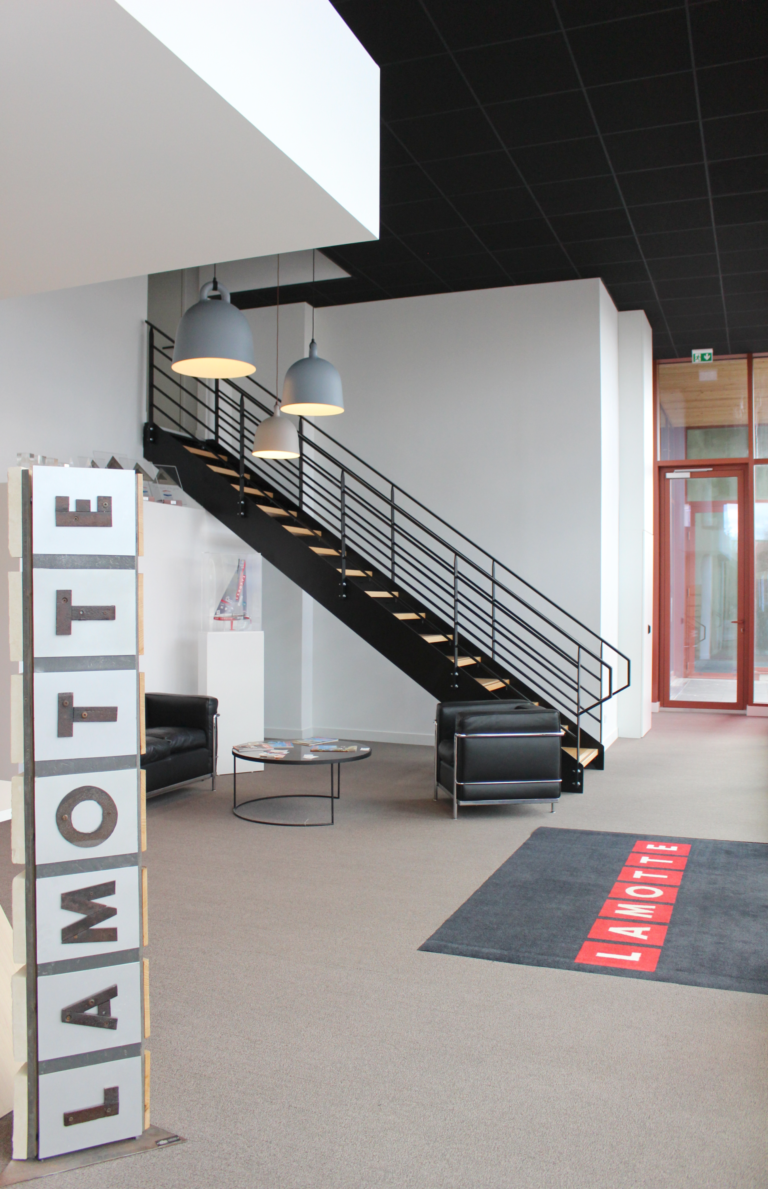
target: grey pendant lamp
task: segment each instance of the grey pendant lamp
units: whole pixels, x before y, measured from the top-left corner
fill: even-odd
[[[314,335],[314,304],[312,310],[312,339],[310,343],[308,356],[296,361],[287,371],[284,382],[282,403],[284,412],[299,416],[325,416],[341,414],[344,410],[341,378],[336,368],[328,361],[320,357]],[[313,249],[313,287],[315,282],[315,253]]]
[[[274,459],[288,459],[300,457],[300,448],[299,439],[295,423],[288,417],[282,416],[280,399],[278,395],[279,361],[279,306],[280,260],[278,254],[277,261],[276,343],[276,353],[275,406],[273,414],[260,423],[255,432],[252,453],[254,457]]]
[[[176,373],[199,378],[232,379],[253,374],[256,370],[252,333],[248,323],[241,311],[231,304],[229,291],[217,282],[214,272],[214,280],[203,285],[200,291],[200,299],[185,312],[179,324],[171,367]]]

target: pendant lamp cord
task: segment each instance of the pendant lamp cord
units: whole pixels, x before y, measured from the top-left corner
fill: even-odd
[[[279,320],[280,298],[280,255],[278,252],[277,257],[277,277],[276,300],[276,368],[275,391],[275,412],[279,412],[281,401],[280,401],[278,381],[279,375]]]
[[[312,307],[312,339],[314,342],[315,336],[315,299],[316,301],[315,292],[315,250],[313,247],[312,254],[312,294],[313,298]]]
[[[214,291],[218,292],[218,287],[216,271],[217,267],[216,263],[214,263],[213,270],[213,287]]]

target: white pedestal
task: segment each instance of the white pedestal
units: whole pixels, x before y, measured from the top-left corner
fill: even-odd
[[[263,678],[264,632],[222,632],[205,633],[202,650],[200,692],[218,698],[218,774],[231,774],[233,769],[231,750],[235,744],[263,739],[264,725],[264,682]],[[262,769],[263,765],[249,765],[249,770]]]

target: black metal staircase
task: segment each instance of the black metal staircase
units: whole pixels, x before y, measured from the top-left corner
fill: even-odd
[[[583,767],[603,768],[602,706],[629,685],[630,660],[602,638],[313,423],[299,419],[300,458],[296,460],[253,459],[249,451],[257,424],[272,412],[274,395],[251,376],[239,382],[190,380],[170,371],[174,340],[149,323],[148,374],[148,418],[144,434],[144,453],[151,462],[177,467],[185,490],[201,505],[438,700],[522,698],[560,711],[564,728],[563,791],[583,792]]]

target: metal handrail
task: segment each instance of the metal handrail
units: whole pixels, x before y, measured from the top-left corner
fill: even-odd
[[[272,408],[237,382],[197,380],[195,393],[171,371],[173,339],[148,321],[150,341],[148,367],[148,420],[152,424],[156,412],[185,433],[184,418],[194,423],[193,435],[211,439],[238,459],[240,514],[246,515],[245,484],[251,474],[262,487],[265,481],[316,521],[330,529],[340,541],[341,598],[347,596],[347,550],[351,546],[425,607],[440,608],[439,619],[453,623],[453,683],[458,681],[461,635],[468,645],[488,652],[493,664],[482,663],[490,674],[498,663],[525,678],[531,671],[553,697],[567,705],[576,719],[577,747],[582,714],[602,724],[602,705],[630,684],[630,659],[521,576],[314,423],[311,430],[325,442],[305,433],[304,419],[299,419],[300,456],[297,463],[259,461],[258,467],[246,454],[246,440]],[[509,585],[510,578],[590,638],[587,645]],[[419,509],[491,564],[488,568],[425,523],[404,501]],[[604,657],[605,648],[626,664],[626,682],[614,690],[614,669]],[[331,451],[330,446],[347,455],[388,488],[387,494]],[[275,394],[251,376],[245,380],[274,403]],[[490,649],[472,642],[460,626],[466,624],[475,639],[490,638]],[[178,390],[174,397],[158,382],[160,376]],[[155,408],[159,396],[171,409]],[[512,601],[512,608],[498,596]]]

